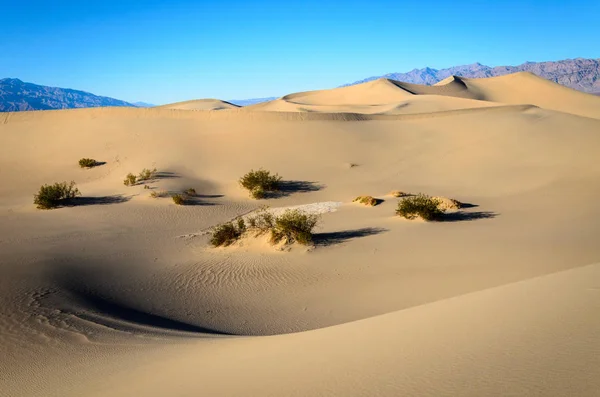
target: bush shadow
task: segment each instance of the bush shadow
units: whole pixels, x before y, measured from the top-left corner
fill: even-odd
[[[279,190],[273,192],[269,192],[266,194],[266,198],[272,198],[285,197],[291,195],[295,193],[306,193],[318,191],[324,189],[325,185],[320,184],[316,182],[308,181],[290,180],[288,181],[281,181],[279,184]]]
[[[83,206],[96,205],[100,205],[117,204],[124,203],[130,200],[132,196],[115,195],[111,196],[85,197],[77,197],[70,199],[64,200],[64,206],[69,207]]]
[[[470,221],[482,219],[489,219],[494,218],[500,214],[489,211],[481,211],[471,212],[457,211],[459,212],[446,213],[440,218],[439,222],[455,222]]]
[[[323,247],[341,244],[347,241],[358,238],[366,237],[383,233],[388,231],[389,229],[369,227],[368,228],[364,228],[334,232],[316,233],[313,236],[313,242],[316,247]]]

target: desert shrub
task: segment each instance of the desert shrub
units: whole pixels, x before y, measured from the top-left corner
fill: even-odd
[[[260,169],[256,171],[252,170],[243,176],[239,181],[241,186],[249,191],[251,196],[256,199],[264,198],[267,192],[271,192],[278,191],[280,183],[282,178],[277,174],[273,175],[268,171]]]
[[[144,168],[140,173],[137,178],[140,181],[144,181],[152,179],[154,179],[156,175],[157,171],[157,169],[155,168],[151,170]]]
[[[128,186],[132,186],[136,184],[137,182],[137,177],[131,173],[129,173],[124,180],[124,185]]]
[[[79,160],[79,164],[81,168],[90,168],[94,167],[99,164],[98,163],[95,159],[85,158],[83,158]]]
[[[163,190],[158,191],[154,190],[150,193],[150,197],[155,198],[160,198],[169,196],[169,194],[167,191]]]
[[[44,209],[56,208],[65,200],[74,198],[80,194],[79,190],[75,186],[75,182],[69,182],[71,183],[64,182],[51,185],[43,185],[39,190],[38,194],[34,195],[34,202],[37,206],[37,208]]]
[[[407,219],[412,219],[419,217],[427,221],[439,220],[443,215],[446,209],[439,209],[440,201],[435,198],[422,194],[418,194],[418,195],[405,198],[399,201],[397,211],[396,209],[396,214],[402,216]]]
[[[197,194],[195,189],[194,188],[190,188],[186,190],[185,193],[186,194],[189,196],[196,196],[196,194]]]
[[[270,232],[275,226],[275,217],[266,207],[261,209],[253,216],[248,217],[247,220],[248,225],[251,230],[259,234]]]
[[[376,206],[379,202],[379,201],[371,196],[359,196],[352,201],[354,202],[358,202],[365,205],[370,206]]]
[[[217,226],[213,229],[212,234],[210,241],[210,244],[215,247],[224,246],[228,246],[239,240],[242,235],[246,229],[245,225],[244,220],[240,218],[237,222],[237,224],[233,222],[228,222]]]
[[[172,196],[172,198],[173,202],[178,205],[182,205],[185,203],[185,199],[183,195],[179,194],[176,194]]]
[[[146,185],[144,185],[144,189],[147,190],[151,189],[150,188],[150,186]]]
[[[282,215],[275,217],[275,224],[271,231],[271,240],[274,244],[283,241],[287,244],[291,244],[297,242],[303,245],[311,244],[313,235],[312,231],[318,222],[318,215],[310,214],[297,210],[286,210]]]

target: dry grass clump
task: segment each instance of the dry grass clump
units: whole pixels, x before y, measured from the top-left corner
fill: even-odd
[[[439,203],[439,205],[440,209],[447,210],[454,210],[462,208],[462,203],[454,199],[443,197],[441,197],[437,196],[432,198],[436,199]]]
[[[269,171],[261,169],[256,171],[252,170],[240,178],[239,182],[241,186],[249,191],[251,197],[255,199],[261,199],[265,197],[267,193],[278,191],[280,186],[281,178],[278,174],[271,175]]]
[[[79,160],[79,166],[82,168],[90,168],[94,167],[98,165],[98,163],[95,159],[87,158],[83,158]]]
[[[190,188],[184,191],[185,194],[192,197],[197,195],[195,194],[197,194],[195,189],[194,188]]]
[[[407,196],[408,194],[408,193],[397,190],[395,190],[390,192],[390,195],[397,198]]]
[[[153,179],[156,177],[157,169],[155,168],[151,170],[149,169],[144,168],[140,173],[137,178],[139,182]]]
[[[128,173],[123,182],[125,186],[134,186],[137,182],[137,178],[134,174],[130,173]]]
[[[419,217],[427,221],[433,221],[440,220],[446,210],[447,209],[440,208],[440,201],[435,198],[420,193],[418,195],[405,198],[399,201],[397,211],[396,209],[396,214],[408,219],[414,219]]]
[[[270,243],[275,244],[281,243],[288,244],[298,243],[304,245],[308,245],[312,242],[313,234],[313,230],[319,221],[319,216],[314,214],[309,214],[299,210],[287,210],[279,216],[275,216],[264,208],[254,216],[249,217],[246,222],[241,218],[234,222],[224,223],[214,228],[210,243],[215,247],[222,246],[227,246],[238,240],[245,232],[250,232],[257,236],[270,233]]]
[[[150,193],[150,197],[155,198],[159,198],[166,197],[170,194],[168,192],[164,190],[159,190],[161,191],[153,191]]]
[[[353,200],[353,202],[357,202],[363,204],[367,206],[376,206],[380,201],[376,199],[371,196],[359,196]]]
[[[185,204],[185,197],[181,194],[176,194],[172,196],[172,198],[173,202],[178,205],[182,205]]]
[[[81,195],[79,191],[75,186],[75,182],[71,181],[70,183],[64,182],[51,185],[43,185],[39,190],[38,194],[34,195],[34,204],[36,204],[38,209],[49,209],[59,207],[64,200],[71,199]]]
[[[141,182],[153,179],[156,177],[157,169],[155,168],[151,170],[144,168],[137,176],[131,173],[127,174],[126,178],[124,180],[124,185],[129,186],[133,186],[140,182]]]

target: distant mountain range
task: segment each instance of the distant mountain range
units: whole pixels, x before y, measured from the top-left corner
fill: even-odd
[[[359,84],[381,78],[386,78],[416,84],[432,85],[452,75],[470,78],[480,78],[491,77],[526,71],[560,84],[581,91],[594,94],[600,94],[600,59],[588,59],[578,58],[551,62],[529,62],[516,66],[502,66],[492,67],[477,63],[437,70],[431,68],[415,69],[407,73],[391,73],[381,76],[374,76],[344,86]]]
[[[227,102],[240,106],[247,106],[259,103],[267,102],[273,100],[277,99],[277,97],[268,97],[266,98],[256,98],[252,99],[236,100],[228,100]]]
[[[600,59],[588,59],[579,58],[550,62],[529,62],[516,66],[502,66],[492,67],[477,63],[443,69],[434,69],[430,68],[416,69],[406,73],[391,73],[381,76],[373,76],[344,86],[354,85],[374,80],[382,77],[410,83],[431,85],[453,75],[471,78],[478,78],[498,76],[523,71],[531,72],[539,76],[574,89],[589,93],[600,95]],[[13,111],[59,109],[112,106],[139,107],[151,107],[155,105],[142,102],[131,103],[107,97],[98,96],[87,92],[61,88],[43,86],[24,82],[18,79],[5,78],[0,80],[0,112]],[[241,107],[277,99],[275,97],[238,100],[228,101]]]
[[[43,86],[24,82],[18,79],[5,78],[0,80],[0,111],[15,111],[38,110],[59,109],[92,107],[111,106],[119,106],[136,107],[136,105],[123,101],[107,97],[98,96],[87,92],[61,88]]]

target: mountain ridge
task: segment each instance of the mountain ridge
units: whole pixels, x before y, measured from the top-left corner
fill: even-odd
[[[343,85],[341,87],[354,85],[382,78],[386,78],[394,80],[416,84],[432,85],[452,76],[472,78],[494,77],[519,72],[530,72],[546,79],[577,90],[593,94],[600,94],[600,59],[575,58],[557,61],[535,62],[528,62],[515,66],[498,66],[492,67],[477,62],[472,64],[462,65],[441,69],[428,68],[414,69],[405,73],[396,72],[378,76],[374,76]]]
[[[2,78],[0,81],[0,112],[18,111],[64,109],[93,107],[114,106],[137,107],[136,105],[128,102],[104,96],[100,96],[84,91],[64,88],[44,86],[32,83],[24,82],[17,78]]]

